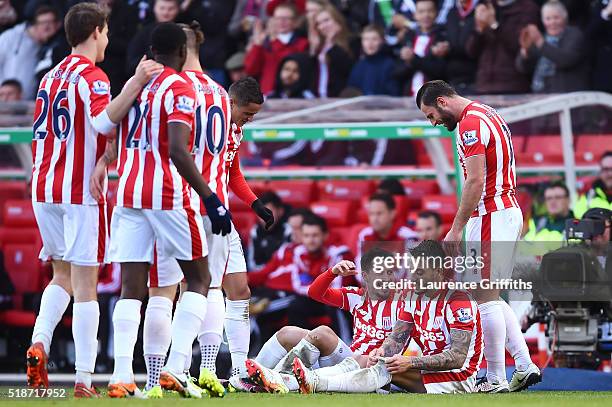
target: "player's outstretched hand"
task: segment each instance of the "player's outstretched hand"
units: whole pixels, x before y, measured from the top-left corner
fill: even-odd
[[[384,350],[382,346],[372,351],[368,356],[367,364],[366,367],[370,367],[376,365],[380,359],[380,358],[384,357]]]
[[[398,374],[406,372],[412,368],[410,361],[411,357],[404,356],[400,355],[396,355],[389,357],[385,358],[385,362],[387,370],[391,374]]]
[[[89,186],[90,192],[92,196],[96,201],[100,202],[103,196],[104,192],[104,181],[106,177],[106,166],[101,159],[96,164],[90,178]]]
[[[338,263],[332,268],[332,273],[336,275],[345,276],[356,275],[357,273],[355,264],[351,261],[347,260],[343,260]]]
[[[258,199],[257,199],[252,203],[251,207],[260,219],[264,222],[264,226],[265,230],[269,230],[273,225],[275,220],[272,211],[268,208]]]
[[[145,54],[140,61],[136,69],[134,77],[137,82],[142,86],[144,86],[155,76],[159,74],[164,70],[164,66],[156,61],[147,59]]]
[[[212,230],[213,234],[221,234],[223,237],[231,232],[231,214],[227,208],[222,204],[217,195],[214,193],[203,200],[207,213],[207,214],[211,221]]]

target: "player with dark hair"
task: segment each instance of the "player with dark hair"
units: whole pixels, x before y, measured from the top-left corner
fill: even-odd
[[[324,304],[342,309],[351,313],[353,317],[353,340],[350,346],[343,342],[330,327],[323,325],[311,330],[307,330],[294,326],[285,326],[266,342],[255,359],[246,361],[250,377],[258,386],[258,390],[274,393],[284,393],[298,390],[298,383],[292,373],[292,368],[295,358],[299,358],[307,368],[317,367],[317,375],[333,375],[366,366],[369,354],[381,346],[385,338],[389,335],[403,304],[401,293],[376,287],[376,280],[385,281],[393,280],[395,270],[376,270],[377,258],[393,257],[392,253],[376,247],[363,255],[361,259],[361,267],[364,284],[363,288],[353,287],[331,288],[332,282],[339,276],[350,276],[358,274],[354,262],[346,260],[341,261],[316,278],[309,287],[308,293],[311,298]]]
[[[208,269],[207,248],[199,208],[194,208],[189,189],[193,188],[205,205],[214,233],[228,234],[231,228],[231,216],[218,197],[205,182],[194,162],[188,147],[192,142],[192,130],[197,107],[193,86],[179,75],[186,58],[186,35],[182,28],[173,23],[158,24],[152,35],[152,50],[155,60],[164,66],[163,71],[143,88],[129,114],[120,125],[118,141],[120,146],[118,169],[120,176],[116,204],[111,223],[110,260],[122,264],[122,292],[113,314],[115,357],[115,367],[109,386],[109,396],[114,397],[144,397],[135,385],[132,370],[133,352],[138,333],[142,301],[147,293],[147,281],[150,264],[154,263],[154,248],[156,244],[160,256],[177,259],[186,282],[185,289],[176,308],[171,333],[172,343],[166,365],[161,369],[160,382],[162,388],[179,392],[184,397],[202,397],[202,391],[183,373],[194,342],[207,311],[207,294],[211,279]]]
[[[88,184],[98,158],[103,154],[108,135],[128,112],[143,86],[163,68],[153,61],[140,61],[135,74],[117,97],[111,102],[108,76],[94,64],[103,60],[108,41],[107,16],[98,5],[82,3],[71,8],[65,18],[66,37],[72,48],[71,53],[45,75],[39,86],[35,107],[32,148],[33,154],[32,193],[33,208],[43,242],[40,259],[52,261],[53,278],[43,293],[32,337],[32,345],[27,352],[27,384],[34,387],[48,387],[47,359],[54,330],[74,296],[72,329],[75,347],[75,397],[99,397],[91,382],[91,375],[95,367],[99,313],[96,289],[99,265],[104,261],[107,242],[106,207],[104,193],[107,172],[100,174],[100,193],[89,192]]]
[[[415,228],[420,240],[439,240],[443,237],[442,224],[441,216],[435,211],[424,210],[419,212],[417,218]]]
[[[493,108],[459,96],[452,87],[444,81],[436,80],[424,84],[417,93],[416,104],[434,126],[442,124],[450,131],[457,129],[457,149],[465,180],[458,210],[450,230],[444,239],[446,244],[458,251],[465,227],[467,251],[475,256],[484,256],[484,267],[463,275],[464,280],[500,279],[509,278],[513,269],[515,247],[523,228],[523,216],[515,196],[516,182],[515,162],[510,129],[505,121]],[[486,380],[479,384],[479,391],[494,393],[522,390],[542,380],[540,370],[531,360],[527,346],[515,314],[508,304],[499,297],[500,289],[479,289],[472,292],[479,304],[485,341],[487,345],[484,350],[487,366]],[[506,379],[505,362],[505,346],[515,360],[516,369],[509,384]]]
[[[392,383],[405,388],[420,376],[427,393],[469,393],[475,391],[476,374],[482,358],[483,340],[477,304],[466,292],[435,287],[448,279],[450,272],[444,266],[445,253],[439,242],[425,241],[410,251],[416,260],[412,276],[416,288],[409,292],[392,330],[380,347],[370,354],[367,368],[361,369],[356,365],[345,365],[346,369],[337,372],[333,375],[321,375],[318,370],[310,370],[301,358],[294,358],[293,371],[301,393],[329,392],[368,393]],[[402,353],[412,338],[422,351],[422,356],[403,356]]]

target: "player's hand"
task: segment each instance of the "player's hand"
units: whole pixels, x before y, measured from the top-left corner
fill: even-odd
[[[370,367],[376,365],[380,359],[380,358],[384,357],[384,351],[382,347],[382,346],[372,351],[368,356],[367,365],[366,367]]]
[[[103,160],[98,160],[90,177],[89,187],[91,195],[96,201],[101,202],[104,192],[104,181],[106,177],[106,171],[107,167]]]
[[[266,231],[270,229],[273,225],[275,220],[272,211],[268,208],[258,199],[253,202],[254,203],[250,206],[257,215],[264,223],[264,227]]]
[[[141,86],[145,86],[153,77],[159,74],[164,70],[164,66],[153,60],[147,59],[146,55],[144,55],[136,68],[134,78]]]
[[[227,208],[222,204],[217,195],[213,192],[210,196],[203,200],[207,213],[207,214],[211,221],[212,231],[213,234],[221,234],[223,237],[231,232],[231,214]]]
[[[443,241],[443,247],[445,251],[448,256],[460,256],[461,252],[462,232],[455,230],[451,228],[445,237]]]
[[[400,355],[395,355],[390,357],[385,358],[385,363],[387,370],[391,374],[398,374],[403,373],[411,369],[412,365],[410,362],[411,357],[404,356]]]
[[[356,275],[357,273],[355,264],[351,261],[347,260],[343,260],[338,263],[332,268],[332,273],[336,275],[345,276]]]

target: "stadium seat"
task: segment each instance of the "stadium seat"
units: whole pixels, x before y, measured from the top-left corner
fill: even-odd
[[[375,186],[374,182],[371,180],[326,180],[322,181],[319,181],[317,185],[318,186],[319,198],[321,200],[353,200],[358,201],[364,197],[367,197],[373,193]]]
[[[28,244],[33,245],[38,248],[42,247],[41,237],[38,228],[34,227],[0,227],[0,251],[7,244]]]
[[[39,249],[29,244],[15,244],[11,243],[4,246],[4,263],[6,271],[15,288],[16,294],[33,293],[41,291],[40,276],[40,262],[38,258],[39,253]]]
[[[537,151],[538,152],[533,152],[515,153],[516,166],[520,167],[523,166],[553,165],[558,165],[563,163],[563,155],[561,151],[557,151],[553,152],[549,151],[545,151],[541,152]]]
[[[26,198],[26,192],[27,186],[25,182],[21,181],[2,181],[0,184],[0,224],[4,223],[3,222],[4,210],[5,203],[10,200],[18,200]]]
[[[581,193],[586,193],[591,187],[593,183],[598,177],[596,176],[583,176],[577,178],[577,188],[580,194]]]
[[[246,212],[241,211],[237,211],[232,213],[233,222],[235,227],[239,234],[244,245],[248,244],[249,238],[249,233],[251,229],[256,222],[256,215],[251,211]]]
[[[401,182],[404,187],[409,208],[419,208],[421,204],[421,200],[423,196],[428,195],[437,194],[440,192],[438,184],[436,180],[421,179],[419,180],[402,180]]]
[[[355,213],[355,205],[353,201],[319,201],[311,204],[310,207],[313,212],[326,220],[328,227],[345,226],[349,225],[352,223]]]
[[[276,192],[283,201],[295,207],[306,207],[315,200],[316,189],[315,188],[315,182],[311,180],[282,180],[280,181],[271,181],[266,185],[266,189]]]
[[[5,202],[3,211],[4,225],[8,227],[36,227],[37,225],[32,206],[31,200],[26,200],[22,199],[20,200],[9,200]]]
[[[534,134],[527,137],[526,143],[526,147],[522,150],[526,152],[548,154],[562,153],[562,147],[560,135],[556,134],[555,135],[543,134]],[[515,153],[517,152],[515,149]]]
[[[584,135],[580,135],[575,138],[575,142],[576,162],[579,164],[597,164],[604,150],[603,146],[612,144],[612,135],[608,134],[607,135],[595,134],[586,134]]]
[[[346,240],[348,246],[352,253],[356,254],[358,250],[359,240],[359,233],[366,227],[370,225],[367,223],[358,223],[350,227],[350,231]]]
[[[422,209],[426,210],[430,210],[439,213],[442,219],[443,223],[452,221],[458,209],[456,195],[427,195],[422,197]]]

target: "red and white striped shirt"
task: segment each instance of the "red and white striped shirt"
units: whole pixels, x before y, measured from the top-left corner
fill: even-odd
[[[410,336],[420,348],[424,356],[435,355],[450,349],[451,345],[450,329],[458,329],[471,331],[472,335],[466,359],[462,368],[436,372],[422,371],[424,384],[447,382],[460,382],[476,374],[483,355],[483,340],[480,316],[476,302],[465,291],[451,290],[439,290],[435,297],[429,298],[423,294],[409,293],[404,304],[404,309],[400,311],[398,319],[415,325]]]
[[[120,150],[118,163],[119,181],[117,193],[117,206],[144,209],[171,210],[191,207],[189,199],[189,185],[181,176],[171,160],[169,150],[168,123],[181,122],[192,128],[196,106],[194,88],[173,69],[166,66],[163,71],[144,88],[127,115],[120,124],[118,141]]]
[[[467,177],[465,161],[468,157],[479,155],[485,155],[485,179],[484,188],[478,205],[472,214],[472,217],[478,216],[512,207],[520,207],[515,197],[516,180],[515,163],[511,134],[508,126],[501,116],[491,107],[473,101],[464,110],[458,125],[457,148],[460,162],[463,168],[464,176]]]
[[[391,333],[394,326],[403,307],[401,293],[394,293],[389,300],[372,300],[364,294],[364,288],[352,287],[330,288],[336,276],[328,270],[316,278],[309,288],[308,294],[312,298],[328,305],[338,307],[351,313],[353,317],[353,340],[350,347],[355,354],[367,355],[381,346],[384,341]]]
[[[225,163],[228,146],[228,137],[231,127],[231,111],[229,97],[225,89],[204,73],[195,71],[186,71],[180,74],[195,88],[196,102],[195,126],[193,128],[193,146],[192,151],[195,163],[209,187],[219,198],[226,208],[228,207],[228,175]],[[191,191],[193,208],[199,208],[201,214],[206,214],[205,207],[197,192]]]
[[[115,126],[109,119],[105,109],[110,102],[110,84],[107,75],[86,57],[78,55],[69,55],[45,75],[41,81],[37,95],[34,117],[32,150],[33,160],[32,187],[32,200],[37,202],[94,205],[98,203],[89,193],[89,180],[98,159],[104,152],[107,139],[98,135],[112,133]],[[101,198],[104,203],[105,192]]]

